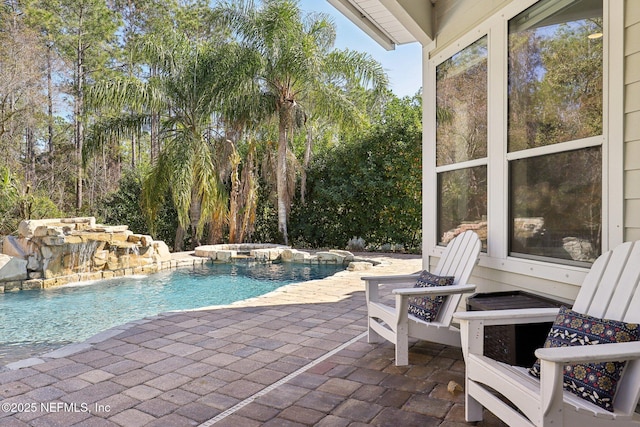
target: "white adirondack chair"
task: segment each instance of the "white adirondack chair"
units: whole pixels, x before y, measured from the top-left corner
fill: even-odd
[[[465,392],[466,396],[466,421],[481,421],[484,407],[511,426],[573,426],[586,427],[609,426],[640,426],[640,417],[635,411],[640,393],[640,342],[621,343],[538,349],[534,354],[540,359],[541,369],[540,380],[529,375],[526,368],[511,366],[483,356],[483,327],[491,325],[518,324],[554,321],[558,309],[522,309],[455,313],[454,317],[460,321],[462,336],[462,345],[466,366]],[[573,307],[574,311],[596,317],[640,324],[640,241],[625,243],[599,257],[586,276]],[[613,405],[614,412],[610,412],[563,389],[563,366],[568,363],[592,363],[629,360],[619,383]],[[496,391],[512,403],[507,403],[496,395]]]
[[[362,277],[366,284],[366,298],[368,314],[368,342],[373,343],[378,342],[381,337],[395,344],[395,364],[399,366],[408,364],[408,336],[433,342],[460,347],[460,330],[452,324],[452,317],[457,308],[463,293],[474,292],[475,285],[466,284],[477,261],[481,246],[480,240],[475,232],[467,231],[457,236],[446,247],[436,267],[431,273],[440,276],[454,276],[454,284],[450,286],[442,286],[426,288],[413,288],[420,274],[368,277]],[[425,295],[435,296],[440,295],[447,296],[435,320],[428,322],[408,314],[409,297]],[[381,303],[378,289],[380,284],[406,285],[408,288],[399,288],[392,291],[395,296],[395,308]]]

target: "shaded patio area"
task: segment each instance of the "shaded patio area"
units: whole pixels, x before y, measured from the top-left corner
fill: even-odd
[[[413,425],[449,427],[467,425],[464,421],[464,394],[447,390],[450,382],[464,383],[464,365],[460,350],[422,342],[415,343],[410,349],[410,366],[395,367],[393,346],[389,343],[371,344],[366,343],[366,311],[362,275],[405,273],[420,270],[420,260],[414,256],[378,256],[383,264],[366,271],[342,272],[328,279],[287,286],[267,295],[228,306],[186,312],[165,314],[136,322],[103,334],[81,345],[60,350],[41,360],[30,359],[11,366],[23,368],[0,372],[0,395],[2,399],[0,422],[3,426],[303,426]],[[480,426],[502,426],[490,413]]]

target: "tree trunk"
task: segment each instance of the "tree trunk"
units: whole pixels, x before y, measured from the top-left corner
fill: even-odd
[[[191,237],[192,241],[191,245],[191,249],[194,249],[201,244],[200,241],[200,237],[198,232],[198,228],[202,218],[202,202],[195,189],[192,193],[190,209],[189,208],[190,226],[192,235]]]
[[[157,162],[159,156],[160,148],[159,138],[158,134],[159,130],[159,116],[156,112],[152,111],[151,115],[150,130],[150,159],[151,165],[155,165]],[[151,69],[151,75],[153,76],[157,75],[157,69],[155,65]]]
[[[53,138],[54,128],[53,105],[53,95],[52,66],[53,68],[52,59],[52,45],[50,42],[47,48],[47,114],[48,136],[48,149],[50,157],[50,161],[53,161],[52,157],[54,150],[54,145]]]
[[[181,225],[178,225],[175,236],[174,247],[174,252],[179,252],[183,251],[184,246],[185,230]]]
[[[53,63],[52,59],[53,51],[53,45],[50,41],[47,46],[47,53],[46,57],[47,63],[47,125],[48,131],[47,140],[49,173],[51,178],[50,182],[51,186],[55,185],[54,145],[54,122],[53,99],[53,80],[52,76],[53,72]]]
[[[224,216],[221,211],[216,211],[210,219],[209,224],[209,230],[207,244],[218,244],[223,242],[223,231],[225,221]]]
[[[131,140],[131,166],[132,170],[135,170],[136,166],[136,151],[137,153],[136,146],[136,135],[132,133]]]
[[[35,138],[33,130],[30,124],[25,127],[25,146],[26,152],[25,157],[25,180],[27,184],[31,184],[35,183],[36,178],[35,167]]]
[[[305,204],[307,174],[305,173],[308,169],[310,162],[311,158],[312,144],[313,139],[312,130],[310,123],[307,122],[307,134],[304,158],[302,171],[301,178],[300,200],[302,204]]]
[[[242,191],[244,211],[243,212],[239,238],[240,242],[244,242],[253,233],[254,229],[257,205],[256,186],[254,170],[253,153],[253,145],[249,150],[242,172],[241,184],[243,189]]]
[[[276,176],[277,198],[278,226],[278,230],[281,234],[285,245],[288,245],[287,219],[288,215],[288,204],[287,167],[287,129],[289,109],[284,106],[280,108],[279,121],[279,132],[277,156]]]
[[[231,171],[231,187],[229,205],[229,243],[239,243],[238,228],[238,223],[240,196],[240,189],[241,183],[239,177],[239,171],[240,157],[234,146],[233,151],[230,157]]]
[[[76,79],[76,95],[74,107],[75,136],[76,162],[76,209],[78,212],[82,209],[83,199],[83,176],[84,172],[83,168],[82,159],[84,136],[84,131],[82,115],[83,115],[83,88],[84,76],[83,49],[82,40],[79,38],[77,48]]]

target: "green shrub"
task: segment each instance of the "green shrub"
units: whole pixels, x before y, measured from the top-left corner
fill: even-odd
[[[138,173],[127,172],[121,179],[117,191],[109,194],[99,201],[96,209],[102,222],[113,225],[128,225],[131,231],[142,234],[151,234],[141,206],[142,178]],[[171,203],[171,198],[167,197],[159,213],[156,226],[157,232],[152,237],[158,240],[162,240],[171,247],[174,243],[177,226],[177,214]]]
[[[308,195],[306,204],[295,203],[292,209],[290,224],[291,241],[302,241],[316,247],[346,247],[349,240],[355,236],[362,237],[370,249],[381,249],[383,245],[400,246],[406,251],[419,252],[421,245],[421,176],[421,142],[422,138],[420,97],[396,99],[388,104],[377,125],[364,135],[342,144],[318,156],[312,164],[307,174]]]

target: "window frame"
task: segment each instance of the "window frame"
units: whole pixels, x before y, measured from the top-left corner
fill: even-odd
[[[444,248],[437,245],[437,175],[442,172],[487,164],[487,215],[488,223],[487,252],[480,255],[480,266],[579,285],[588,268],[552,262],[509,256],[509,161],[597,146],[602,146],[602,253],[623,242],[624,196],[623,190],[624,174],[623,148],[624,100],[624,3],[617,0],[603,0],[603,27],[604,32],[603,55],[603,130],[602,135],[509,153],[507,147],[508,21],[540,0],[523,0],[510,3],[449,45],[430,56],[430,45],[423,50],[423,83],[425,98],[423,104],[424,129],[423,134],[423,252],[426,265],[430,256],[439,257]],[[486,158],[436,167],[436,67],[443,62],[484,36],[487,37],[488,59],[487,132],[488,145]]]

